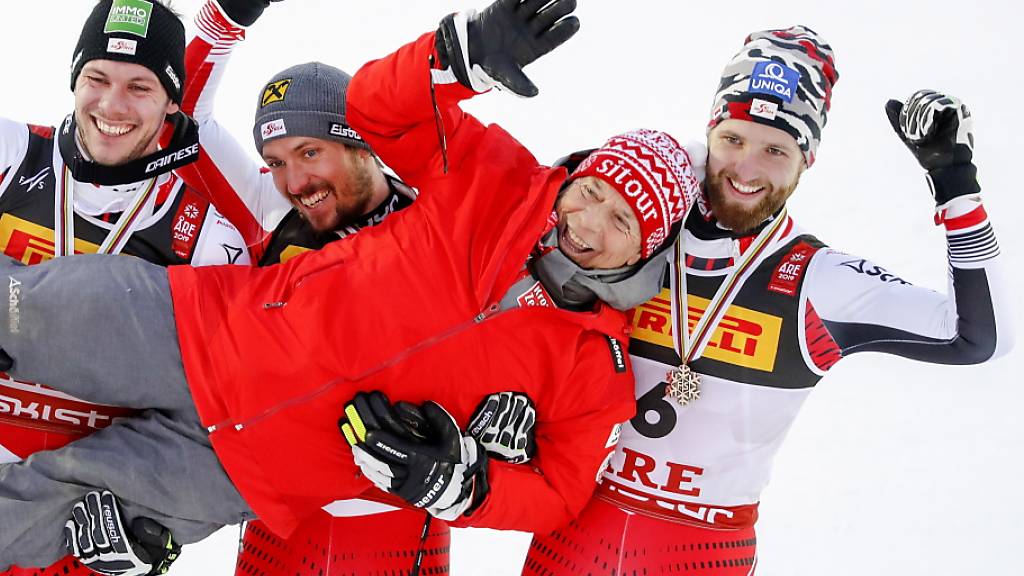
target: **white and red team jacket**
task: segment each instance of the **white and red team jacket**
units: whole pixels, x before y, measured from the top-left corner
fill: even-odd
[[[117,225],[119,215],[127,209],[144,182],[115,186],[103,186],[63,179],[64,165],[56,141],[56,129],[0,119],[0,253],[31,266],[54,257],[59,227],[55,225],[60,213],[57,201],[60,191],[70,189],[74,212],[74,252],[95,254]],[[143,205],[125,243],[107,251],[136,256],[158,264],[249,264],[249,256],[238,230],[206,200],[171,171],[156,178],[156,193]],[[127,413],[124,409],[87,403],[34,383],[14,381],[0,372],[0,463],[18,461],[37,451],[55,448],[109,424],[114,417]],[[18,286],[9,286],[7,299],[13,302],[19,297]]]
[[[738,529],[754,526],[761,491],[767,485],[774,456],[807,396],[828,369],[845,356],[862,351],[883,352],[937,364],[977,364],[1007,352],[1012,344],[1002,266],[996,239],[982,205],[975,199],[958,199],[936,218],[945,225],[951,271],[948,295],[913,285],[867,260],[830,249],[789,221],[734,300],[702,355],[692,366],[702,376],[701,397],[684,407],[665,396],[666,373],[680,363],[673,345],[670,289],[675,290],[676,278],[670,265],[661,294],[633,311],[630,352],[636,379],[637,415],[623,427],[620,441],[595,495],[622,508],[663,519],[715,529]],[[691,331],[732,265],[732,258],[749,246],[752,237],[726,237],[695,210],[680,238],[686,248],[689,324]]]

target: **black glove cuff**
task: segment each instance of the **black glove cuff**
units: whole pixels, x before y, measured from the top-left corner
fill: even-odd
[[[472,89],[472,85],[463,55],[463,50],[469,48],[461,46],[454,20],[456,13],[445,16],[441,21],[435,37],[435,47],[439,60],[438,64],[440,69],[451,69],[459,83],[468,88]]]
[[[248,27],[252,25],[262,14],[265,9],[269,4],[269,0],[217,0],[226,15],[233,21],[241,26]]]
[[[973,163],[964,163],[931,170],[927,173],[928,182],[937,205],[941,206],[958,197],[975,195],[980,193],[981,189],[976,177],[977,170]]]

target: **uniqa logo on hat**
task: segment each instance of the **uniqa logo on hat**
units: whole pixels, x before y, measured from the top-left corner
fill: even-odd
[[[780,98],[785,102],[791,102],[796,91],[801,75],[799,71],[774,61],[761,61],[756,64],[751,75],[750,86],[748,91],[754,93],[761,93],[775,96]]]
[[[148,33],[148,28],[153,7],[153,3],[146,0],[114,0],[107,18],[104,30],[104,34],[117,33],[127,33],[146,38]]]

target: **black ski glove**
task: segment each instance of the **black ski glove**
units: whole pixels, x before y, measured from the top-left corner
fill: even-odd
[[[539,90],[523,72],[523,68],[568,40],[579,30],[579,20],[574,16],[568,16],[576,9],[576,0],[497,0],[478,14],[472,11],[448,15],[441,21],[437,35],[437,50],[442,68],[450,67],[460,83],[478,92],[483,92],[493,87],[504,88],[520,96],[529,97],[537,95]]]
[[[140,517],[133,520],[130,533],[124,526],[116,497],[108,491],[92,491],[73,507],[71,518],[64,527],[65,545],[68,552],[78,558],[80,562],[91,570],[100,574],[112,576],[145,576],[165,574],[180,554],[181,546],[175,543],[168,529],[151,519]]]
[[[251,26],[262,14],[271,2],[278,2],[282,0],[216,0],[225,15],[238,24],[245,27]]]
[[[972,162],[974,144],[971,114],[967,107],[955,97],[929,90],[920,90],[912,95],[905,104],[895,100],[889,100],[886,106],[886,112],[892,127],[928,173],[928,181],[937,206],[943,206],[957,197],[977,195],[981,191],[976,179],[976,168]]]
[[[471,513],[482,504],[488,492],[486,454],[473,437],[462,435],[452,416],[434,402],[427,402],[413,412],[407,408],[399,408],[400,403],[391,406],[381,392],[359,393],[345,408],[345,417],[338,422],[343,434],[352,447],[354,460],[365,476],[379,488],[396,495],[415,507],[424,509],[433,516],[450,521]],[[412,423],[420,417],[424,421]]]

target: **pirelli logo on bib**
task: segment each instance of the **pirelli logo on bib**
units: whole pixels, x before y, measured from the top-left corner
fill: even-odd
[[[8,256],[28,265],[32,265],[52,259],[55,251],[53,230],[7,213],[0,216],[0,250]],[[98,245],[75,238],[75,254],[95,253],[100,249]]]
[[[769,372],[774,369],[781,333],[782,318],[736,305],[732,305],[716,328],[703,354],[707,358],[738,366]],[[670,295],[668,289],[663,289],[659,295],[631,312],[632,338],[652,344],[669,348],[673,348]],[[688,306],[689,324],[691,331],[711,301],[694,295],[689,295]]]

